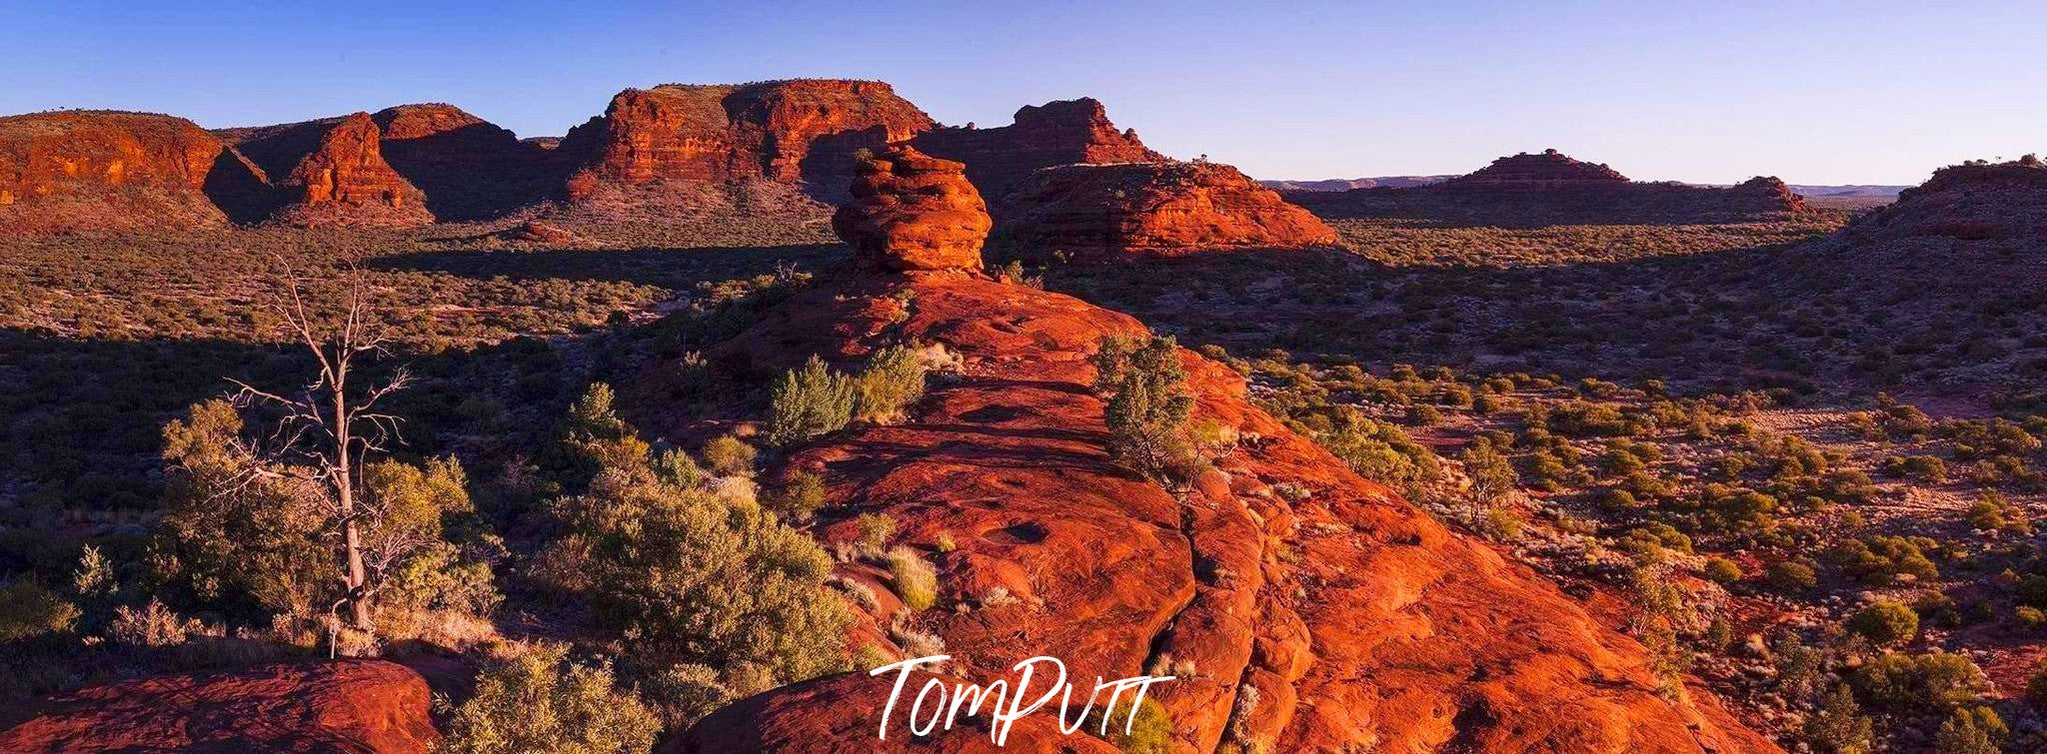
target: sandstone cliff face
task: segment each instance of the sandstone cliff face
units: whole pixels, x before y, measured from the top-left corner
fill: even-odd
[[[912,144],[928,154],[966,163],[968,176],[989,200],[1000,204],[1013,185],[1031,172],[1044,167],[1080,163],[1164,162],[1165,157],[1145,147],[1133,130],[1119,131],[1107,117],[1102,103],[1089,97],[1020,108],[1014,116],[1014,125],[984,129],[958,127],[933,130],[918,136]]]
[[[814,355],[849,362],[891,341],[938,345],[960,358],[958,372],[936,380],[902,423],[840,431],[789,454],[787,467],[821,473],[829,488],[815,533],[829,543],[854,543],[860,514],[887,514],[900,523],[897,539],[938,565],[942,606],[912,617],[912,627],[939,635],[963,678],[988,683],[1021,658],[1053,654],[1081,679],[1133,677],[1159,667],[1183,677],[1154,691],[1169,714],[1178,751],[1212,751],[1227,743],[1278,751],[1691,752],[1770,752],[1777,747],[1737,724],[1700,688],[1678,703],[1659,696],[1642,647],[1597,622],[1543,578],[1447,528],[1250,404],[1241,376],[1192,352],[1181,351],[1198,421],[1214,421],[1234,443],[1196,488],[1179,496],[1113,463],[1089,357],[1106,335],[1145,336],[1136,320],[1061,294],[954,273],[848,274],[791,299],[712,354],[715,362],[744,375],[771,375]],[[891,681],[854,672],[769,691],[713,715],[667,746],[671,752],[986,751],[986,734],[969,726],[917,741],[897,730],[885,744],[874,737]],[[1009,746],[1027,751],[1099,751],[1091,739],[1060,736],[1049,717],[1019,727]],[[885,588],[885,578],[848,563],[841,575]],[[662,395],[656,369],[641,394]],[[985,600],[999,586],[1011,600]],[[687,426],[655,428],[682,437]]]
[[[294,225],[413,226],[431,223],[434,218],[426,208],[424,194],[384,161],[381,146],[382,133],[374,119],[366,112],[343,117],[276,126],[217,130],[272,178],[281,207],[272,219]]]
[[[573,164],[541,142],[521,141],[515,134],[451,105],[431,103],[395,106],[372,115],[381,130],[381,153],[392,168],[424,193],[425,206],[438,219],[452,221],[492,218],[559,195]]]
[[[217,227],[228,220],[208,192],[242,193],[260,186],[261,180],[216,137],[184,119],[164,115],[98,111],[70,111],[0,117],[0,234],[23,234],[62,231],[153,230]]]
[[[929,157],[908,146],[897,146],[859,163],[851,190],[852,200],[838,209],[833,218],[834,230],[853,247],[858,262],[869,267],[898,270],[979,270],[981,247],[992,225],[985,203],[965,177],[960,163]]]
[[[239,671],[172,675],[86,687],[41,703],[34,717],[0,733],[0,751],[56,754],[117,751],[244,752],[324,752],[369,751],[394,754],[425,753],[439,737],[428,718],[429,690],[424,680],[410,669],[385,661],[347,660],[335,662],[274,665]]]
[[[1210,163],[1151,162],[1104,165],[1069,165],[1038,170],[1021,180],[1008,196],[1003,225],[1023,255],[1042,257],[1057,251],[1076,253],[1137,251],[1171,255],[1207,249],[1304,247],[1337,243],[1337,234],[1313,214],[1282,199],[1277,193],[1252,181],[1232,166]]]
[[[826,195],[839,195],[850,175],[853,152],[908,138],[933,126],[929,117],[882,82],[831,80],[793,80],[740,85],[664,85],[646,89],[629,89],[614,97],[604,116],[572,130],[559,149],[585,162],[568,184],[572,199],[593,193],[604,184],[639,186],[662,181],[729,181],[760,179],[784,182],[802,181]]]

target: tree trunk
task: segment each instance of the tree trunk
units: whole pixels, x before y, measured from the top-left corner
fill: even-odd
[[[336,439],[333,462],[338,509],[343,528],[347,573],[348,601],[350,606],[352,626],[362,631],[372,631],[371,606],[368,599],[366,570],[363,557],[359,527],[356,520],[349,450],[351,439],[345,396],[345,376],[337,374],[333,391],[335,422],[334,434]]]

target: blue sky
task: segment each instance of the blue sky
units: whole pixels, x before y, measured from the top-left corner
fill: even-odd
[[[1265,178],[1310,178],[1466,172],[1501,154],[1554,147],[1640,178],[1720,182],[1773,173],[1795,183],[1915,183],[1945,163],[2047,150],[2047,46],[2037,41],[2047,5],[2032,2],[1642,2],[1301,2],[1273,8],[1247,2],[665,2],[321,2],[0,0],[0,113],[63,107],[110,107],[175,113],[210,127],[289,121],[417,101],[448,101],[525,135],[557,134],[602,110],[610,95],[627,86],[819,76],[881,78],[942,122],[999,125],[1020,105],[1085,95],[1104,100],[1114,120],[1174,157],[1209,156]]]

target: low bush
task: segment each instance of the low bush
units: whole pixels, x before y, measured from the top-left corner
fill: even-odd
[[[477,676],[474,694],[460,706],[450,709],[444,737],[437,751],[449,754],[498,754],[502,752],[549,752],[553,754],[630,754],[649,751],[662,724],[653,711],[631,694],[617,688],[609,665],[586,665],[567,661],[567,646],[542,644],[515,649],[509,656],[490,662]]]

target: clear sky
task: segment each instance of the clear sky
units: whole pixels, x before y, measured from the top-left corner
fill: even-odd
[[[1554,147],[1643,179],[1725,182],[1771,173],[1795,183],[1916,183],[1941,164],[2047,150],[2047,4],[2039,0],[1930,0],[1427,2],[931,2],[774,0],[717,2],[341,1],[318,2],[0,0],[0,112],[99,107],[170,112],[212,127],[290,121],[419,101],[449,101],[525,136],[556,134],[602,110],[610,95],[623,87],[819,76],[885,79],[942,123],[1005,124],[1017,106],[1084,95],[1104,100],[1114,120],[1174,157],[1209,156],[1262,178],[1313,178],[1468,172],[1500,154]]]

